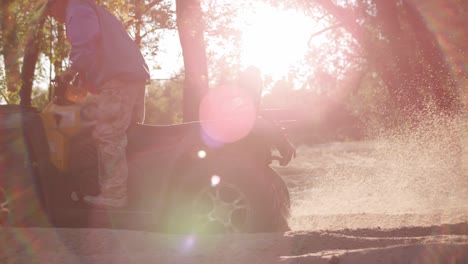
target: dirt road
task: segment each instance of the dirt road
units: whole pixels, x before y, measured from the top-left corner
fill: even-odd
[[[464,142],[464,160],[460,163],[456,158],[459,154],[427,144],[409,146],[404,142],[356,142],[327,144],[319,146],[299,148],[298,157],[289,167],[277,169],[286,179],[293,201],[290,225],[293,230],[334,230],[346,228],[394,228],[412,226],[427,226],[468,222],[468,141]],[[441,144],[434,140],[431,144]]]
[[[62,263],[67,264],[90,263],[172,263],[177,264],[194,263],[224,263],[228,264],[249,263],[267,264],[332,263],[387,263],[391,264],[404,263],[452,263],[456,264],[468,263],[468,225],[449,225],[440,227],[422,228],[415,227],[392,230],[345,230],[333,232],[325,232],[297,231],[284,234],[251,234],[195,237],[187,236],[174,236],[144,232],[89,229],[6,229],[0,230],[1,246],[0,263]],[[332,262],[334,256],[340,262]]]

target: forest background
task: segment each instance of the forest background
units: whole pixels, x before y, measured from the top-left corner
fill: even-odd
[[[190,0],[181,1],[157,0],[100,0],[99,2],[120,18],[155,72],[169,65],[174,69],[161,78],[153,79],[147,89],[146,102],[146,124],[172,124],[195,118],[184,118],[184,108],[190,99],[197,106],[196,90],[205,91],[236,80],[240,72],[246,68],[242,42],[245,36],[241,25],[245,12],[256,14],[260,5],[280,10],[290,10],[308,18],[310,22],[293,25],[284,23],[292,30],[308,29],[307,50],[299,60],[286,66],[286,71],[279,76],[268,72],[263,73],[263,89],[262,108],[281,108],[291,110],[291,118],[297,120],[290,128],[295,142],[308,144],[339,140],[356,140],[372,137],[384,130],[406,128],[411,128],[425,122],[427,117],[460,118],[465,121],[468,104],[468,68],[467,5],[461,0],[432,1],[416,0],[266,0],[252,1]],[[41,16],[38,8],[43,1],[17,0],[0,0],[0,93],[1,103],[31,105],[41,110],[50,98],[48,82],[67,68],[69,48],[64,25]],[[185,68],[179,57],[161,59],[164,52],[172,48],[182,51]],[[167,43],[165,35],[178,33],[180,40]],[[204,68],[207,74],[206,83],[195,81],[203,77]],[[289,52],[279,49],[273,56]]]

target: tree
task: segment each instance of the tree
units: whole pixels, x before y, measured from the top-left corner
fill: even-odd
[[[67,63],[67,57],[69,50],[69,46],[66,41],[64,25],[51,20],[47,21],[43,14],[44,8],[38,8],[46,2],[42,1],[36,5],[26,0],[1,0],[0,5],[0,55],[4,62],[2,74],[5,79],[2,84],[2,95],[7,103],[17,103],[18,90],[21,86],[21,104],[32,105],[31,98],[34,82],[40,69],[44,68],[45,58],[49,60],[53,68],[53,75],[59,75]],[[157,30],[164,28],[174,28],[173,12],[170,8],[171,2],[160,0],[147,0],[143,1],[129,0],[120,0],[112,1],[104,0],[99,2],[105,6],[123,20],[125,25],[134,37],[135,41],[145,52],[155,55],[158,50],[159,36]]]
[[[239,27],[236,23],[244,12],[245,10],[249,10],[250,6],[246,3],[241,1],[231,2],[212,0],[204,0],[202,7],[206,24],[205,33],[206,49],[208,64],[208,68],[210,84],[226,83],[234,80],[235,76],[238,74],[241,67],[241,43],[242,33]]]
[[[14,11],[20,9],[20,3],[10,0],[3,0],[0,4],[0,23],[2,44],[1,51],[4,63],[6,85],[8,92],[14,92],[18,90],[20,78],[20,69],[19,58],[20,60],[19,45],[20,42],[18,38],[19,30],[19,24]]]
[[[154,82],[147,87],[147,94],[145,104],[146,108],[145,123],[150,124],[168,125],[169,124],[180,123],[182,120],[182,96],[184,79],[184,75],[176,75],[173,79],[159,82]]]
[[[21,81],[20,100],[21,98],[20,104],[24,106],[32,106],[31,98],[34,78],[35,69],[39,58],[40,50],[39,44],[42,36],[42,31],[46,18],[44,15],[39,20],[38,26],[33,26],[30,36],[27,41],[23,59],[21,74]]]
[[[183,119],[185,122],[199,119],[198,114],[200,102],[208,90],[208,76],[206,52],[204,37],[204,23],[200,4],[200,0],[176,0],[177,28],[178,26],[179,37],[183,53],[185,73],[185,83],[183,91]]]
[[[34,9],[29,1],[21,0],[14,1],[12,0],[2,0],[0,3],[0,54],[3,58],[3,62],[5,83],[6,90],[3,94],[5,100],[12,102],[16,102],[17,98],[17,93],[21,85],[20,73],[22,52],[24,45],[24,39],[31,21],[36,18],[31,13]]]
[[[99,2],[114,14],[123,22],[124,26],[133,38],[138,47],[143,50],[154,56],[158,52],[160,34],[157,32],[163,29],[175,29],[175,22],[173,18],[174,12],[171,7],[172,5],[171,1],[165,0],[118,0],[114,1],[104,0]]]
[[[342,1],[339,5],[331,0],[300,1],[296,1],[308,8],[319,6],[334,17],[336,21],[346,29],[359,44],[371,69],[378,73],[389,92],[396,110],[406,116],[410,117],[424,110],[429,101],[433,103],[438,111],[450,113],[456,112],[459,106],[459,92],[455,87],[453,78],[435,36],[428,27],[418,9],[421,5],[420,1],[402,0],[372,0]]]

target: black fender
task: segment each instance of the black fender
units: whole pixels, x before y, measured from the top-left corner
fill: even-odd
[[[53,176],[54,172],[49,159],[49,147],[41,119],[35,108],[16,105],[5,105],[0,107],[0,116],[2,116],[0,124],[0,133],[3,139],[0,143],[1,147],[1,154],[10,164],[8,169],[2,173],[0,183],[13,190],[6,190],[10,197],[13,197],[12,206],[13,215],[10,220],[10,224],[31,225],[43,225],[47,220],[50,215],[52,209],[51,200],[47,194],[50,189],[47,179]],[[17,196],[14,192],[20,190],[24,190],[24,195]],[[15,143],[14,148],[8,147]]]

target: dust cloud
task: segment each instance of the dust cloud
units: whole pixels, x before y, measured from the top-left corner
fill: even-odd
[[[292,202],[290,225],[293,230],[329,230],[351,228],[396,228],[404,226],[424,226],[464,222],[468,222],[468,126],[468,122],[462,118],[449,119],[438,116],[432,116],[422,121],[419,126],[395,131],[380,132],[371,140],[359,142],[341,142],[298,148],[298,158],[285,168],[276,168],[284,177],[290,190]]]

